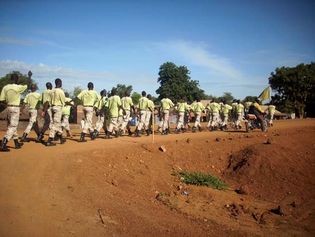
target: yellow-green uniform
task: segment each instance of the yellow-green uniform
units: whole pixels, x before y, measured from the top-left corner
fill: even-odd
[[[122,98],[121,97],[122,108],[124,109],[125,113],[124,117],[123,115],[123,120],[121,124],[121,130],[124,132],[129,122],[130,117],[131,113],[131,109],[133,106],[132,98],[130,96],[126,96]]]
[[[62,135],[61,119],[62,117],[62,109],[65,104],[65,96],[64,91],[60,88],[56,88],[52,89],[50,94],[51,98],[51,105],[52,119],[52,123],[50,131],[49,138],[53,139],[55,136],[55,134]]]
[[[176,107],[178,114],[177,122],[177,126],[176,129],[179,130],[179,129],[184,128],[184,120],[185,112],[189,110],[190,108],[186,102],[180,102],[178,103],[177,103]]]
[[[92,124],[93,113],[94,109],[93,109],[96,104],[97,104],[101,97],[100,96],[95,90],[82,90],[77,97],[78,99],[82,101],[83,107],[84,116],[85,120],[84,125],[82,132],[85,134],[86,134],[90,131],[91,134],[94,130]]]
[[[239,128],[242,120],[243,120],[244,110],[244,105],[240,103],[238,103],[236,109],[237,115],[237,119],[235,125],[238,129]]]
[[[168,98],[165,98],[161,100],[161,107],[163,112],[163,116],[162,121],[163,121],[162,126],[162,132],[165,132],[169,127],[168,122],[169,124],[169,112],[170,108],[174,106],[173,102]]]
[[[219,112],[220,114],[221,105],[215,102],[211,102],[209,105],[210,114],[211,114],[210,118],[211,118],[208,123],[207,127],[212,128],[217,128],[220,124],[220,117]]]
[[[111,132],[112,134],[113,130],[117,132],[118,130],[118,123],[119,109],[122,105],[120,97],[116,95],[112,96],[108,99],[107,107],[108,106],[110,120],[109,125],[107,129],[110,134]]]
[[[145,126],[144,124],[145,130],[151,129],[150,128],[150,124],[151,116],[154,111],[154,104],[152,100],[148,99],[148,106],[146,114],[145,122]]]
[[[204,106],[201,102],[197,102],[193,105],[192,109],[195,115],[195,121],[194,128],[200,127],[198,128],[202,127],[201,126],[200,122],[201,116],[202,111],[206,108]]]
[[[32,93],[27,94],[23,102],[28,106],[29,110],[29,122],[24,132],[25,134],[29,134],[34,125],[34,124],[37,120],[37,108],[41,98],[41,96],[39,93],[35,92],[30,92]],[[35,132],[36,130],[37,135],[39,134],[38,127],[37,125]]]
[[[50,89],[46,89],[42,94],[41,97],[41,101],[44,106],[47,102],[47,110],[45,111],[44,120],[44,124],[42,128],[41,133],[43,136],[49,127],[50,130],[52,125],[52,120],[51,103],[51,94],[50,96],[51,91]]]
[[[228,121],[229,113],[232,109],[232,106],[231,106],[227,104],[223,104],[222,107],[222,112],[223,116],[222,127],[227,126]]]
[[[13,137],[14,140],[18,139],[17,129],[19,121],[20,109],[20,95],[27,89],[27,85],[7,84],[9,85],[4,86],[1,92],[0,97],[0,101],[5,101],[7,105],[8,126],[7,131],[4,137],[8,141]]]
[[[141,131],[145,126],[145,121],[148,108],[148,98],[144,96],[142,96],[139,100],[140,119],[139,120],[137,127],[137,131]]]
[[[70,130],[69,117],[70,119],[71,108],[74,104],[74,103],[71,98],[65,97],[65,103],[70,103],[72,105],[66,104],[65,104],[63,108],[62,109],[62,121],[61,125],[65,130],[69,132]]]
[[[96,120],[95,129],[98,134],[102,128],[106,128],[105,113],[105,107],[106,107],[108,102],[108,98],[104,96],[100,98],[96,105],[96,107],[98,111],[97,122]]]
[[[247,100],[244,104],[245,115],[246,114],[247,114],[249,110],[249,108],[252,104],[252,102],[248,101]]]

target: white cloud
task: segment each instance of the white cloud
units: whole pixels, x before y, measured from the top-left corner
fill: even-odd
[[[14,44],[19,45],[30,46],[34,44],[34,42],[32,40],[20,39],[9,37],[0,37],[0,44]]]
[[[206,48],[204,44],[199,43],[192,43],[185,41],[169,41],[171,42],[160,43],[156,44],[160,47],[163,47],[164,49],[173,51],[177,54],[182,58],[183,58],[189,63],[196,66],[200,66],[206,68],[211,74],[218,75],[222,78],[242,80],[242,73],[234,66],[232,64],[229,59],[212,53]]]

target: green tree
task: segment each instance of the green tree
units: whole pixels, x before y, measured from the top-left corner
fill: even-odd
[[[171,62],[166,62],[160,66],[159,71],[159,77],[157,81],[160,83],[160,87],[155,91],[159,95],[158,99],[167,98],[171,99],[173,102],[177,102],[181,99],[185,98],[189,102],[191,102],[198,98],[202,99],[206,97],[203,90],[199,88],[199,82],[195,80],[191,80],[189,75],[190,73],[186,66],[177,66]]]
[[[225,100],[227,102],[225,103],[231,104],[234,99],[234,97],[231,92],[224,92],[224,94],[217,99],[221,100]]]
[[[276,95],[272,97],[271,103],[273,103],[277,106],[281,107],[285,106],[287,110],[293,109],[298,117],[304,117],[305,108],[307,104],[311,103],[314,98],[315,84],[315,63],[312,62],[311,64],[300,64],[295,67],[286,67],[276,68],[275,72],[272,72],[269,78],[269,83],[272,89],[276,91]]]
[[[133,102],[135,106],[136,105],[138,104],[141,97],[141,94],[137,93],[138,92],[133,92],[131,96]]]
[[[70,98],[73,100],[76,105],[81,105],[82,103],[77,97],[79,94],[83,89],[81,87],[77,86],[78,87],[74,87],[73,91],[68,94],[70,94]]]
[[[127,85],[129,86],[122,84],[117,84],[117,86],[112,88],[117,90],[117,94],[121,97],[124,97],[126,92],[129,92],[131,95],[131,93],[133,89],[131,85]]]

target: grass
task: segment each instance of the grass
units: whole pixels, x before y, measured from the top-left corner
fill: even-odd
[[[221,190],[226,190],[228,187],[228,185],[226,184],[218,178],[209,174],[207,174],[199,172],[194,172],[182,171],[178,173],[180,175],[183,182],[187,184],[190,184],[200,186],[206,186]]]

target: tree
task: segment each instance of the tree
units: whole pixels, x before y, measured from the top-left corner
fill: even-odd
[[[141,97],[141,94],[137,93],[138,92],[133,92],[131,96],[133,102],[135,106],[136,105],[138,104]]]
[[[36,89],[37,88],[37,84],[31,77],[31,73],[30,76],[22,74],[21,72],[17,71],[13,71],[9,73],[5,75],[6,76],[0,78],[0,91],[2,91],[2,88],[6,85],[12,83],[11,79],[10,79],[12,74],[16,73],[19,77],[19,84],[23,85],[27,85],[29,89],[31,85],[34,84],[36,85]],[[29,92],[26,91],[22,94],[25,95]]]
[[[124,97],[126,93],[127,91],[128,93],[129,91],[130,95],[133,89],[131,85],[125,86],[127,85],[121,84],[117,84],[117,86],[112,88],[115,89],[116,89],[117,93],[120,97]]]
[[[306,105],[311,103],[314,98],[315,82],[315,63],[312,62],[311,64],[300,64],[295,67],[286,67],[276,68],[275,72],[272,72],[269,78],[269,83],[272,89],[276,91],[276,95],[272,97],[271,103],[273,103],[280,108],[285,106],[287,110],[293,109],[298,117],[304,117],[304,114]]]
[[[81,105],[82,103],[77,97],[81,92],[83,89],[81,87],[77,86],[78,87],[74,87],[73,91],[68,94],[70,94],[70,98],[74,101],[75,105]]]
[[[234,97],[231,92],[224,92],[223,96],[222,96],[217,99],[221,100],[225,100],[226,103],[231,104],[234,99]]]
[[[203,90],[199,88],[199,82],[195,80],[191,80],[189,75],[190,73],[186,66],[177,66],[171,62],[166,62],[160,66],[159,71],[159,77],[157,81],[160,83],[160,87],[155,91],[159,95],[158,99],[160,100],[164,98],[170,98],[173,102],[177,102],[181,99],[185,99],[189,102],[191,102],[198,98],[202,99],[206,97]]]

